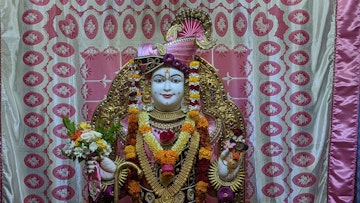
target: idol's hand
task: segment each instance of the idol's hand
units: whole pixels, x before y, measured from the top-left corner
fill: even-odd
[[[220,156],[218,159],[218,166],[217,168],[220,179],[224,181],[229,182],[235,179],[241,167],[241,162],[240,160],[236,160],[232,158],[233,156],[232,151],[231,153],[227,147],[226,149],[222,151]]]
[[[107,157],[103,157],[95,156],[93,157],[92,157],[87,161],[86,162],[86,172],[89,174],[93,173],[95,169],[95,167],[99,166],[100,174],[102,180],[110,180],[114,179],[114,175],[116,168],[114,161]]]

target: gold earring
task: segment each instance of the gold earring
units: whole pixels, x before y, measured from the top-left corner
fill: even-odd
[[[145,111],[149,112],[153,110],[154,109],[153,105],[151,101],[151,83],[149,82],[150,83],[146,83],[143,88],[142,97],[143,107],[142,107]]]
[[[144,87],[142,95],[142,102],[146,105],[150,104],[151,100],[151,83],[147,83],[149,84],[145,84]]]
[[[181,104],[181,110],[184,112],[182,113],[187,113],[189,109],[189,90],[188,85],[186,82],[184,85],[184,94],[183,98],[184,97]]]

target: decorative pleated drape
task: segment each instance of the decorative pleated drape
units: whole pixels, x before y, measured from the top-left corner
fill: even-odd
[[[243,112],[247,126],[247,142],[250,147],[247,153],[246,176],[246,202],[258,203],[269,202],[330,202],[335,203],[356,201],[357,173],[356,169],[358,146],[359,126],[360,48],[360,0],[340,0],[336,1],[320,0],[210,0],[206,1],[194,0],[187,1],[175,0],[166,1],[158,0],[78,0],[74,1],[64,0],[2,0],[0,4],[1,14],[1,94],[2,202],[87,202],[88,196],[83,163],[75,163],[65,158],[61,153],[61,149],[68,140],[61,118],[65,116],[76,122],[89,121],[96,105],[104,98],[112,80],[118,72],[119,68],[133,56],[138,45],[145,42],[164,43],[163,36],[177,12],[187,8],[197,8],[209,12],[213,22],[213,36],[218,43],[211,51],[200,51],[196,53],[210,62],[218,69],[229,96]]]
[[[359,132],[359,117],[360,57],[359,53],[360,39],[360,10],[359,6],[360,1],[338,1],[337,6],[336,24],[337,22],[336,33],[335,56],[334,87],[333,88],[333,106],[330,147],[329,158],[329,178],[328,182],[329,202],[351,202],[356,201],[355,195],[359,189],[355,190],[356,172],[357,160],[358,152],[357,148]]]

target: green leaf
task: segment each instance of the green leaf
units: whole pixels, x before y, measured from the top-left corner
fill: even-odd
[[[63,117],[63,123],[65,127],[66,127],[68,131],[68,135],[70,135],[74,134],[76,130],[76,126],[74,122],[71,122],[69,118],[65,117]]]
[[[95,131],[99,132],[103,134],[103,140],[104,138],[107,142],[111,143],[115,142],[116,138],[116,134],[122,129],[122,126],[120,122],[118,121],[113,122],[109,124],[106,124],[106,122],[104,120],[100,119],[96,121],[95,126]]]

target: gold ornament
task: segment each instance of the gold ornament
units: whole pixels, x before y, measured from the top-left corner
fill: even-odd
[[[159,54],[161,55],[165,55],[166,53],[166,49],[164,45],[163,44],[155,43],[154,45],[154,49],[157,49]]]
[[[128,170],[123,170],[119,172],[117,176],[118,185],[121,187],[124,184],[127,179],[128,174]],[[115,181],[115,179],[113,179],[108,181],[102,180],[102,190],[104,191],[106,190],[108,186],[113,185]],[[117,156],[114,162],[117,166],[122,165],[125,163],[126,163],[126,161],[118,157]]]
[[[117,165],[114,175],[114,182],[120,182],[117,180],[119,180],[123,179],[123,175],[124,171],[128,172],[128,167],[132,167],[135,169],[136,169],[138,175],[141,176],[142,176],[142,172],[140,168],[134,163],[132,162],[125,161]],[[119,188],[122,187],[118,184],[115,184],[114,189],[114,202],[118,202],[119,200]]]
[[[173,121],[169,122],[165,122],[152,119],[150,119],[149,122],[150,126],[151,126],[158,129],[167,130],[173,130],[173,132],[175,132],[179,130],[184,122],[184,119],[180,119]]]
[[[241,129],[243,133],[243,137],[246,137],[245,121],[243,116],[240,110],[232,100],[228,98],[223,82],[219,76],[218,78],[218,73],[216,69],[209,63],[204,59],[195,55],[195,60],[200,61],[200,81],[202,108],[203,113],[210,116],[214,119],[217,131],[211,132],[210,139],[211,141],[218,140],[220,145],[219,148],[223,148],[226,141],[232,138],[233,134],[232,130],[237,129]]]
[[[151,83],[147,83],[149,84],[145,84],[144,87],[142,94],[142,102],[146,105],[150,104],[151,102]]]
[[[149,112],[150,119],[151,118],[152,118],[158,121],[169,122],[170,122],[185,118],[186,114],[180,109],[176,111],[168,112],[163,112],[156,109],[152,110],[154,111]]]
[[[242,164],[239,171],[237,175],[234,179],[233,181],[227,182],[229,181],[224,181],[219,177],[218,170],[217,165],[218,167],[218,161],[214,161],[216,162],[213,162],[209,170],[209,178],[210,182],[215,189],[218,190],[219,190],[221,186],[226,186],[230,187],[233,192],[237,192],[238,190],[243,189],[245,180],[245,170]]]
[[[143,137],[139,134],[136,139],[136,150],[138,154],[139,162],[142,169],[145,177],[151,188],[154,192],[159,198],[155,200],[155,203],[175,203],[177,195],[180,191],[183,186],[186,182],[192,169],[199,147],[200,137],[199,133],[195,132],[191,138],[189,149],[186,156],[179,173],[174,179],[174,180],[170,185],[166,186],[162,185],[160,181],[148,160],[147,155],[145,150]]]

